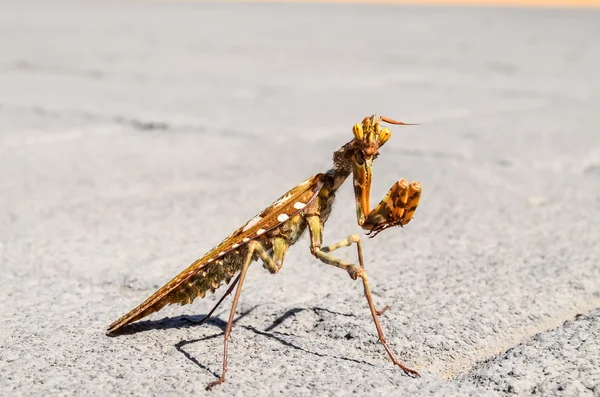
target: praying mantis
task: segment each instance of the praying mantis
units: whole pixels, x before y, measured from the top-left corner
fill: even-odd
[[[324,226],[331,212],[337,191],[352,174],[356,207],[357,222],[370,238],[391,227],[398,226],[403,227],[412,219],[420,200],[421,186],[419,182],[409,182],[402,178],[392,186],[384,198],[374,209],[370,210],[370,195],[373,161],[379,156],[379,150],[391,137],[390,128],[382,127],[381,122],[397,125],[412,125],[381,116],[372,115],[364,118],[362,122],[353,126],[353,138],[333,153],[333,167],[325,172],[314,175],[287,192],[196,261],[134,309],[110,324],[107,335],[115,335],[127,325],[160,310],[168,304],[190,304],[197,297],[203,298],[209,290],[212,294],[224,282],[228,284],[236,277],[224,295],[202,321],[207,320],[226,297],[236,289],[224,336],[223,368],[220,378],[206,386],[207,390],[224,382],[227,370],[228,343],[236,309],[247,271],[251,263],[260,259],[270,274],[279,273],[289,247],[294,244],[308,228],[310,236],[310,253],[321,261],[346,271],[353,280],[362,279],[364,292],[380,341],[392,362],[403,370],[407,375],[418,377],[419,373],[398,361],[388,346],[378,318],[387,307],[378,311],[374,305],[364,263],[360,236],[354,234],[339,242],[323,246]],[[358,265],[338,258],[331,253],[335,250],[353,245],[357,247]]]

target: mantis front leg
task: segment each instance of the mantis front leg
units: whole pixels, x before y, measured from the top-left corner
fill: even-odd
[[[388,346],[380,324],[378,318],[379,313],[376,309],[373,302],[366,272],[364,266],[359,236],[353,235],[339,243],[333,244],[328,247],[321,248],[322,242],[323,227],[319,215],[307,215],[307,221],[311,238],[311,252],[319,259],[325,263],[346,270],[353,280],[361,278],[363,283],[364,291],[378,334],[379,339],[393,363],[398,366],[408,375],[418,377],[420,376],[418,372],[407,367],[398,361]],[[349,245],[356,242],[357,243],[360,267],[335,257],[327,252]]]
[[[364,215],[361,211],[358,220],[361,227],[369,232],[369,237],[374,237],[382,231],[390,227],[397,226],[403,226],[410,222],[413,217],[419,202],[422,190],[420,183],[416,182],[409,183],[404,179],[399,179],[390,189],[382,201],[372,210]],[[363,208],[359,203],[365,200],[357,196],[357,211]],[[365,190],[355,188],[355,191],[365,192]]]

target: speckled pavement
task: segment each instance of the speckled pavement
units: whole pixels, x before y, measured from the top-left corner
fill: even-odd
[[[37,2],[0,2],[0,298],[0,396],[180,396],[184,395],[455,396],[600,396],[600,226],[600,11],[345,5],[112,2]],[[364,244],[366,263],[376,304],[392,306],[380,319],[391,348],[404,363],[422,372],[421,379],[411,379],[391,364],[378,340],[359,282],[311,257],[306,236],[291,249],[279,274],[271,275],[258,264],[251,267],[244,287],[231,340],[227,382],[207,394],[203,388],[221,372],[222,335],[231,299],[207,325],[195,325],[223,292],[186,306],[169,306],[114,339],[104,335],[107,325],[141,301],[293,185],[331,166],[331,153],[351,138],[351,126],[373,112],[420,125],[394,128],[375,165],[372,200],[375,204],[400,177],[421,182],[424,194],[414,220],[406,228],[387,231]],[[343,187],[325,231],[325,242],[333,242],[357,232],[351,184]],[[339,255],[355,261],[355,250],[344,250]]]

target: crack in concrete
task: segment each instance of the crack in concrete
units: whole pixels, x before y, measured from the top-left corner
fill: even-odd
[[[579,314],[583,312],[588,313],[600,307],[600,299],[592,299],[588,304],[572,310],[564,311],[558,316],[543,322],[532,328],[523,331],[517,335],[504,341],[499,341],[496,346],[480,348],[475,356],[462,358],[449,362],[446,366],[447,369],[442,376],[447,380],[457,380],[465,378],[480,366],[500,356],[510,350],[539,334],[549,332],[563,325],[570,320],[573,320]]]

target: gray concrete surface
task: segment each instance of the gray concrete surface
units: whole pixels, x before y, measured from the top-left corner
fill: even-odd
[[[600,391],[600,352],[598,348],[599,334],[600,309],[596,309],[588,315],[578,314],[575,321],[569,321],[550,331],[538,334],[490,361],[479,365],[469,374],[468,379],[487,387],[491,384],[497,390],[519,395],[550,395],[554,394],[577,395],[598,395]]]
[[[252,266],[243,292],[230,349],[229,380],[211,395],[316,395],[465,396],[522,395],[599,396],[600,218],[600,12],[594,11],[321,5],[146,3],[49,3],[40,1],[0,4],[0,285],[0,394],[4,396],[78,395],[147,396],[204,395],[204,386],[221,372],[222,331],[230,301],[210,324],[193,326],[215,303],[215,295],[187,306],[167,307],[119,338],[105,337],[106,327],[290,187],[329,166],[332,152],[351,138],[351,126],[373,112],[422,125],[395,129],[376,164],[372,201],[377,202],[399,177],[422,181],[424,192],[415,220],[403,230],[388,231],[365,243],[365,256],[377,304],[393,306],[381,319],[393,352],[424,376],[413,380],[392,366],[379,343],[358,283],[339,270],[320,264],[310,255],[306,237],[293,247],[280,273],[272,277],[260,266]],[[327,227],[326,242],[357,232],[351,186],[345,186]]]

